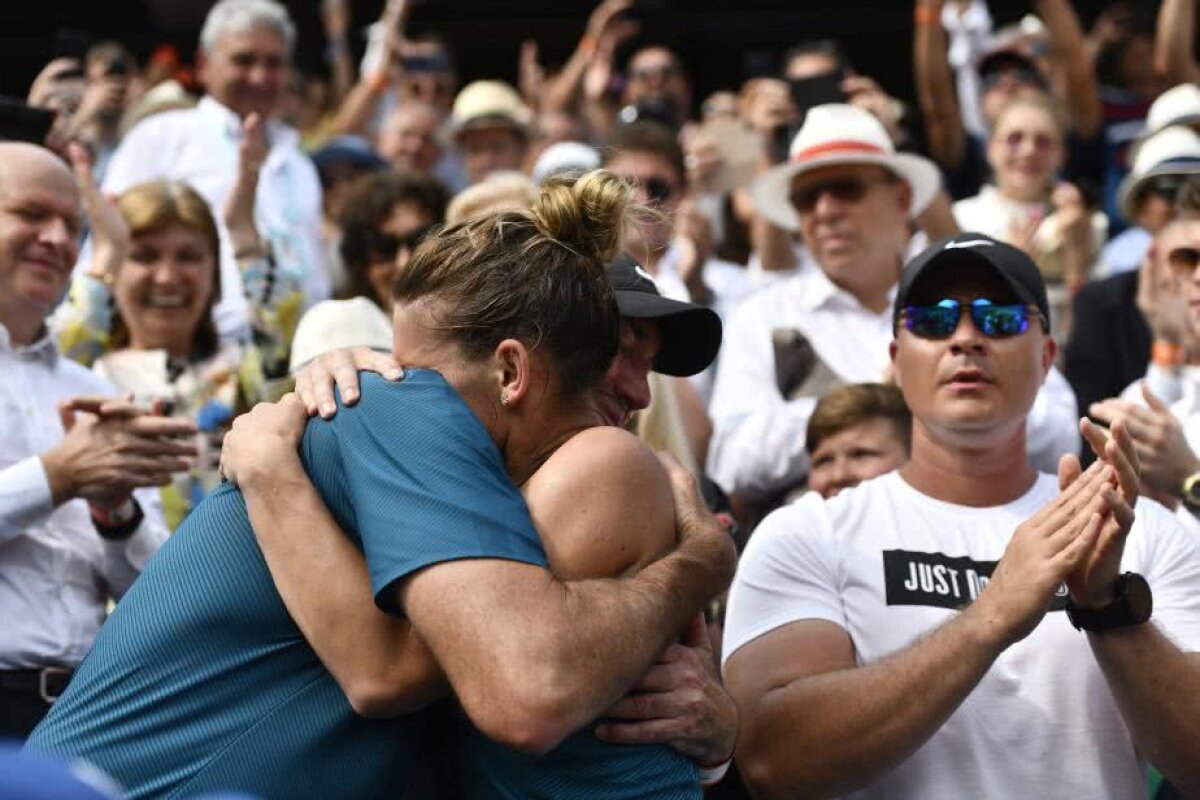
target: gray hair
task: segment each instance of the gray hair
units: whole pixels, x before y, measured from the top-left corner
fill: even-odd
[[[220,39],[229,34],[245,32],[260,26],[272,29],[283,39],[287,51],[290,55],[294,49],[296,38],[295,26],[286,8],[274,0],[222,0],[211,8],[206,18],[200,37],[200,48],[205,53],[211,53]]]

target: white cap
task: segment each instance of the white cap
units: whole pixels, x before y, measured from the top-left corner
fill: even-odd
[[[375,303],[365,297],[356,297],[345,300],[328,300],[315,304],[299,320],[292,343],[289,370],[293,374],[314,358],[334,350],[355,347],[366,347],[390,353],[393,347],[393,331],[389,318]]]
[[[583,143],[571,141],[564,141],[549,146],[538,158],[532,170],[533,182],[540,185],[549,177],[563,172],[587,172],[598,168],[601,163],[600,155],[595,148]]]

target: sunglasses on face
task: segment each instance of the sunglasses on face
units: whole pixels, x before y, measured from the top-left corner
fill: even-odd
[[[840,203],[856,203],[862,200],[871,186],[878,183],[892,183],[890,179],[879,178],[871,179],[859,177],[843,177],[806,185],[793,189],[790,198],[793,206],[801,213],[809,213],[814,209],[822,195],[828,194]]]
[[[674,192],[674,188],[668,180],[657,177],[652,177],[644,179],[630,179],[643,189],[647,196],[649,203],[654,204],[658,204],[666,201],[671,197]]]
[[[423,240],[426,235],[433,229],[434,225],[427,225],[416,229],[402,236],[398,236],[380,231],[375,231],[370,234],[368,248],[374,261],[394,261],[398,253],[402,249],[413,251]]]
[[[1017,149],[1027,140],[1031,141],[1034,149],[1040,153],[1048,152],[1057,144],[1057,140],[1049,135],[1040,133],[1029,133],[1022,131],[1012,131],[1005,136],[1003,140],[1006,147],[1013,150]]]
[[[1146,183],[1142,191],[1142,198],[1149,194],[1153,194],[1173,204],[1184,181],[1184,177],[1177,175],[1161,175],[1153,178]]]
[[[1200,249],[1193,247],[1181,247],[1168,251],[1167,260],[1172,272],[1181,277],[1190,277],[1200,265]]]
[[[980,298],[970,302],[967,309],[974,325],[981,333],[990,338],[1004,338],[1020,335],[1027,330],[1031,316],[1036,315],[1041,320],[1041,313],[1024,304],[999,304],[987,299]],[[932,305],[906,306],[903,311],[903,322],[906,330],[921,338],[930,339],[944,339],[950,337],[957,328],[964,310],[964,304],[959,301],[947,298]]]

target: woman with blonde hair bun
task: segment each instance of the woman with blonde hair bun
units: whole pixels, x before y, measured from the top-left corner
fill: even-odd
[[[358,405],[311,424],[299,399],[260,405],[235,423],[221,459],[230,482],[201,505],[150,564],[27,746],[96,764],[137,796],[223,788],[267,796],[376,797],[402,795],[424,719],[412,712],[452,690],[464,715],[455,734],[433,747],[455,758],[468,797],[646,797],[700,799],[697,765],[665,745],[609,745],[595,737],[592,725],[628,691],[731,577],[735,556],[727,534],[704,518],[699,499],[684,492],[678,547],[672,486],[658,459],[630,433],[603,424],[596,400],[617,349],[619,316],[604,265],[614,257],[630,212],[630,186],[608,172],[597,171],[543,188],[532,208],[473,218],[423,241],[393,285],[394,352],[406,373],[397,381],[363,373]]]

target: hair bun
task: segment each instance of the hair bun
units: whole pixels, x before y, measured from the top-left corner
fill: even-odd
[[[555,177],[544,184],[530,211],[536,224],[546,235],[585,256],[606,264],[617,256],[633,197],[632,186],[608,170],[597,169],[576,177]]]

